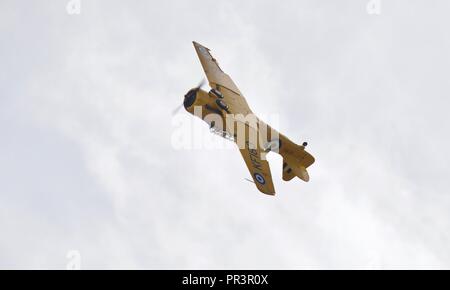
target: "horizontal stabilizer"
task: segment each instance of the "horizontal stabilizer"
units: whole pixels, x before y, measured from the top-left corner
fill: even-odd
[[[295,177],[296,176],[302,180],[306,182],[310,181],[309,180],[309,175],[306,169],[303,165],[298,165],[293,162],[289,161],[285,158],[283,158],[283,177],[282,175],[283,180],[288,181]]]
[[[283,169],[282,178],[284,181],[288,181],[292,179],[296,176],[283,157]]]

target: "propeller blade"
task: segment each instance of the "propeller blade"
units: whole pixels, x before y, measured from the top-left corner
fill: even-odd
[[[198,84],[196,88],[197,90],[201,88],[205,85],[206,81],[204,77]]]
[[[180,105],[173,110],[172,115],[176,115],[178,112],[183,106],[183,104]]]
[[[204,86],[206,82],[205,78],[203,78],[198,84],[195,88],[195,90],[199,90],[200,89]],[[181,104],[181,105],[174,109],[172,113],[172,115],[173,115],[177,114],[179,110],[183,107],[183,104]]]

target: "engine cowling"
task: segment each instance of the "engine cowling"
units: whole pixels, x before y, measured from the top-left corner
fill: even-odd
[[[216,100],[220,100],[210,96],[207,92],[200,89],[191,89],[185,96],[183,104],[185,109],[190,113],[204,119],[206,115],[213,113],[217,114],[222,115],[221,109],[217,104]],[[199,112],[202,112],[200,117]]]
[[[194,107],[199,106],[204,108],[211,113],[216,113],[221,114],[222,110],[229,113],[229,108],[227,104],[223,100],[223,95],[220,99],[214,94],[208,93],[200,89],[192,89],[186,93],[183,104],[185,109],[189,112],[193,114],[194,112]]]

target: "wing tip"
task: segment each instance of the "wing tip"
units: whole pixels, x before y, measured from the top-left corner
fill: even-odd
[[[195,41],[192,41],[192,42],[195,48],[196,47],[197,48],[202,47],[209,51],[210,51],[210,49]]]
[[[258,190],[265,195],[270,196],[274,196],[276,195],[275,191],[266,191]]]
[[[275,196],[276,193],[274,188],[273,187],[271,188],[260,188],[257,184],[257,189],[262,193],[269,196]]]

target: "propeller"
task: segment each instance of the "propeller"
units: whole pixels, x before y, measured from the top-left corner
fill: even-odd
[[[197,91],[201,89],[206,83],[206,81],[204,77],[193,90]],[[181,108],[183,107],[183,102],[182,104],[178,106],[172,111],[172,115],[176,115]]]
[[[182,104],[178,106],[172,111],[172,116],[177,114],[179,110],[183,107],[183,104]]]
[[[200,89],[204,86],[206,82],[205,78],[203,78],[198,84],[196,88],[195,86],[195,90],[199,90]]]

